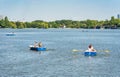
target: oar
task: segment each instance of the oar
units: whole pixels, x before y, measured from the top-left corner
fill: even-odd
[[[84,50],[80,50],[74,49],[71,51],[76,52],[82,52]]]
[[[54,51],[56,49],[46,49],[46,51]]]
[[[111,51],[107,49],[103,50],[95,50],[98,52],[104,52],[109,53]],[[82,52],[86,50],[80,50],[74,49],[71,51],[76,52]]]
[[[104,52],[109,53],[111,51],[107,49],[103,50],[96,50],[99,52]]]

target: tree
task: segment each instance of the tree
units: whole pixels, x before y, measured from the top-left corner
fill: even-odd
[[[12,28],[17,28],[16,23],[12,22],[9,22],[9,26]]]
[[[17,21],[16,24],[17,28],[21,28],[19,29],[24,28],[25,28],[24,25],[24,23],[22,22]]]
[[[6,16],[4,21],[5,23],[6,28],[7,28],[11,27],[9,25],[9,21],[7,16]]]
[[[2,28],[6,28],[5,23],[3,19],[1,19],[0,22],[0,27]]]
[[[26,28],[31,28],[31,24],[32,23],[28,22],[23,23],[25,24]]]
[[[110,22],[110,26],[114,26],[115,24],[115,20],[114,16],[112,16]]]

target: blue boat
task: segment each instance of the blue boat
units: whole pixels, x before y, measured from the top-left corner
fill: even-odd
[[[39,51],[45,51],[48,50],[44,47],[38,47],[30,46],[30,50]]]
[[[15,33],[7,33],[6,36],[15,36]]]
[[[85,51],[84,54],[86,56],[96,56],[97,54],[97,52]]]
[[[42,47],[30,47],[30,50],[41,51],[46,51],[46,48]]]

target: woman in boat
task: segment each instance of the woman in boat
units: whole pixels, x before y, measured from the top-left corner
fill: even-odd
[[[95,52],[96,52],[96,51],[92,45],[90,44],[88,47],[88,51]]]
[[[42,47],[42,42],[39,42],[38,45],[40,47]]]
[[[34,43],[34,47],[37,47],[38,45],[36,41]]]

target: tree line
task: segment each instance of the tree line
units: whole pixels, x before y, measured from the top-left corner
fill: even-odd
[[[41,20],[37,20],[30,22],[25,22],[15,21],[17,22],[13,21],[9,21],[8,17],[7,16],[1,19],[0,20],[0,28],[21,28],[19,29],[24,28],[46,28],[44,29],[51,28],[64,28],[64,26],[67,28],[80,28],[89,29],[98,28],[96,29],[103,28],[107,29],[112,28],[120,28],[120,19],[116,18],[113,16],[112,16],[110,20],[104,20],[100,21],[96,20],[92,20],[88,19],[83,21],[79,21],[67,20],[59,20],[48,22]]]

